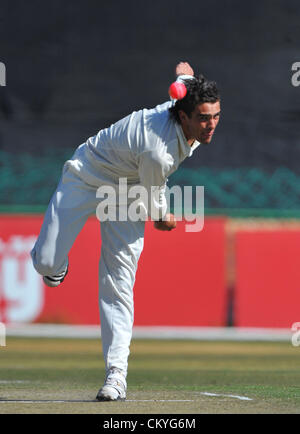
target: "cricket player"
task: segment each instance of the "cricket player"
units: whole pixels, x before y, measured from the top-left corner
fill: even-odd
[[[31,253],[34,267],[49,287],[56,287],[62,283],[68,271],[68,253],[88,217],[94,214],[103,197],[97,193],[100,188],[117,188],[120,179],[127,179],[127,186],[142,186],[149,191],[155,191],[146,210],[156,229],[164,231],[174,229],[176,225],[175,217],[168,212],[165,194],[167,177],[175,171],[184,159],[191,156],[198,145],[210,144],[220,116],[220,96],[215,82],[208,81],[203,76],[195,77],[193,70],[187,62],[180,62],[175,69],[177,79],[186,85],[187,93],[183,99],[169,101],[152,109],[146,109],[135,112],[107,128],[100,130],[96,136],[90,138],[77,148],[72,158],[65,163],[60,181],[47,209],[39,236]],[[99,267],[99,301],[102,345],[106,371],[105,382],[95,398],[100,401],[116,401],[125,399],[127,386],[126,381],[129,351],[132,334],[133,320],[133,289],[139,258],[143,248],[145,219],[134,221],[129,216],[127,220],[122,218],[101,221],[101,237],[102,243]],[[117,200],[115,208],[121,206]]]

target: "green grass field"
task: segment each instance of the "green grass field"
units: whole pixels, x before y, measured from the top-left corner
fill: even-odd
[[[70,339],[7,338],[6,347],[0,347],[0,413],[71,413],[138,414],[263,413],[300,413],[300,347],[293,347],[291,343],[239,342],[204,342],[192,341],[136,340],[132,342],[129,365],[127,402],[99,403],[94,401],[96,394],[104,379],[104,367],[101,350],[101,342],[96,340]],[[219,396],[208,396],[203,393],[213,393]],[[241,400],[246,397],[250,400]]]

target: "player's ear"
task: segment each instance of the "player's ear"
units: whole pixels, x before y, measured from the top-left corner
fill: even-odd
[[[182,122],[186,122],[186,121],[188,117],[186,113],[182,110],[179,110],[178,113],[179,118],[181,122],[182,124]]]

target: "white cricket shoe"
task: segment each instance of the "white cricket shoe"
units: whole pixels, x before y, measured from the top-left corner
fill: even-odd
[[[99,391],[96,398],[99,401],[115,401],[119,400],[124,401],[126,398],[126,389],[127,387],[126,380],[121,370],[113,367],[108,372],[105,382],[103,386]]]
[[[67,266],[66,270],[61,273],[57,275],[49,276],[43,276],[43,280],[46,285],[50,287],[56,287],[62,283],[68,272],[68,266]]]

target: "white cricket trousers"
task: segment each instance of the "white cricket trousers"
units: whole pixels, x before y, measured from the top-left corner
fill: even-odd
[[[101,222],[101,238],[102,242],[99,266],[99,304],[101,324],[101,335],[103,352],[106,370],[115,367],[121,369],[126,377],[128,363],[129,349],[132,333],[134,309],[133,302],[133,289],[138,262],[144,243],[144,221],[133,222],[129,221],[109,221]],[[96,209],[99,202],[96,197],[96,189],[83,182],[77,175],[66,169],[52,198],[47,209],[39,236],[31,253],[34,267],[42,275],[55,275],[65,270],[68,263],[68,254],[77,236],[90,215],[95,215]],[[83,266],[82,271],[83,275],[87,272]],[[70,263],[70,273],[72,273],[72,267]],[[82,252],[83,257],[87,252]]]

